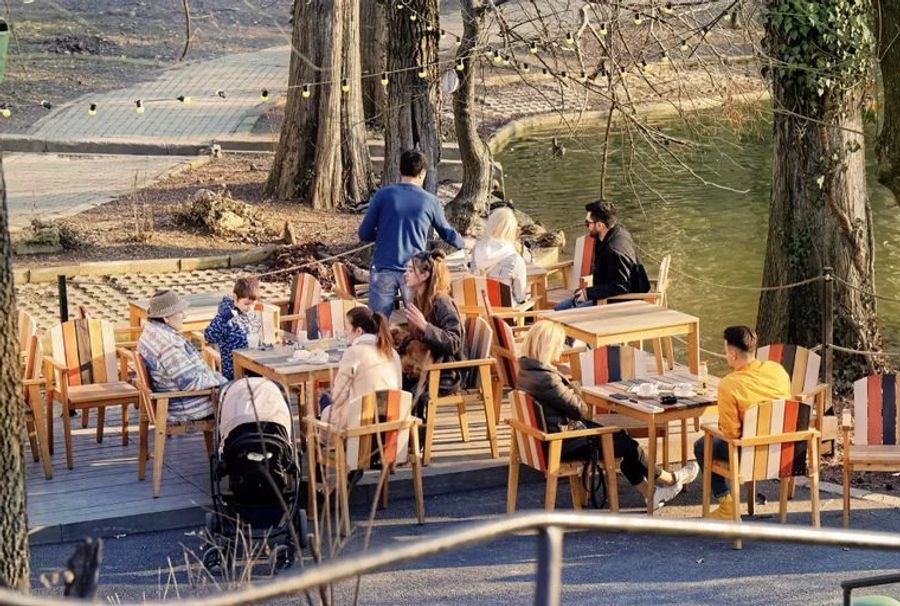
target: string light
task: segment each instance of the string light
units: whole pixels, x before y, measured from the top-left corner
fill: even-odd
[[[575,41],[573,36],[572,35],[570,31],[566,36],[565,40],[566,44],[571,45],[573,45]]]
[[[427,75],[426,69],[424,66],[420,66],[418,71],[417,74],[420,79],[425,79]]]
[[[43,100],[40,102],[40,106],[45,109],[48,110],[52,109],[53,105],[48,101],[47,100]]]
[[[215,94],[219,97],[224,99],[225,97],[226,99],[226,94],[224,90],[218,89]]]
[[[509,56],[505,55],[503,55],[502,62],[504,66],[508,66],[510,63],[510,61]]]
[[[426,25],[426,31],[428,32],[432,32],[433,30],[434,29],[432,24],[430,23]]]
[[[400,2],[399,1],[396,5],[396,8],[398,11],[402,11],[404,7],[404,4]]]
[[[669,61],[669,56],[667,52],[665,51],[664,50],[661,57],[661,61],[664,63],[668,63]]]
[[[191,103],[191,97],[183,95],[179,95],[176,99],[177,100],[183,104],[187,105]],[[263,92],[267,94],[267,91],[263,91]]]
[[[532,41],[529,49],[531,54],[536,55],[538,52],[538,47],[536,42]]]
[[[260,95],[260,100],[263,102],[267,102],[269,99],[269,91],[266,89],[262,89]]]
[[[680,49],[682,52],[689,50],[687,49],[689,48],[686,40],[684,40],[681,42]]]
[[[602,36],[606,36],[607,34],[607,28],[606,24],[602,24],[599,30],[599,35]]]
[[[585,71],[581,71],[580,75],[579,80],[581,83],[584,83],[588,80],[587,75]]]
[[[350,85],[347,79],[345,78],[341,80],[341,88],[342,92],[347,93],[351,92],[350,91]]]
[[[643,21],[642,16],[638,13],[634,13],[633,21],[635,25],[641,25]]]
[[[568,75],[567,71],[563,71],[559,73],[559,77],[564,79],[568,77]]]
[[[311,94],[310,87],[308,84],[304,84],[302,89],[301,96],[304,98],[309,98]]]
[[[530,67],[528,63],[522,63],[522,65],[521,67],[523,72],[527,73],[530,71]]]
[[[498,64],[502,62],[502,57],[499,51],[494,49],[493,54],[493,61]]]
[[[143,114],[144,112],[144,108],[142,100],[139,99],[135,101],[135,110],[137,114]]]
[[[549,73],[548,67],[547,69],[545,66],[542,70],[543,75],[548,75]]]
[[[443,29],[441,29],[440,32],[440,38],[443,39],[446,37],[446,31]]]
[[[660,10],[665,14],[670,15],[674,13],[673,7],[671,2],[667,2],[663,8]]]
[[[411,13],[409,19],[410,17],[410,21],[414,22],[417,20],[417,16],[415,13]]]
[[[6,103],[2,103],[1,105],[0,103],[0,116],[7,119],[11,117],[11,113],[12,113],[10,109]]]
[[[639,65],[640,65],[640,68],[642,71],[646,69],[648,64],[647,64],[646,60],[642,58]]]
[[[381,76],[380,82],[382,86],[386,87],[388,85],[389,81],[388,76],[386,72],[383,72]]]
[[[464,71],[465,67],[464,63],[463,63],[462,59],[457,59],[455,69],[460,72]]]
[[[97,112],[97,104],[95,103],[91,103],[88,108],[87,113],[89,116],[95,116]]]

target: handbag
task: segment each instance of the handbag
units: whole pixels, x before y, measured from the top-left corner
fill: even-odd
[[[585,463],[582,472],[582,485],[588,494],[591,506],[596,509],[601,509],[606,506],[607,500],[606,486],[603,468],[600,463],[601,459],[601,449],[599,436],[588,437],[589,453],[588,459]]]
[[[650,292],[651,284],[645,268],[642,263],[636,262],[632,268],[631,277],[631,293],[646,293]]]

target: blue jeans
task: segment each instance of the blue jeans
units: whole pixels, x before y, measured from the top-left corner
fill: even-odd
[[[564,300],[557,304],[554,308],[555,311],[567,310],[568,309],[590,307],[595,305],[595,301],[588,299],[578,303],[575,303],[574,297],[571,297]]]
[[[729,488],[726,479],[720,475],[712,472],[711,479],[711,490],[714,498],[718,499],[725,496],[729,493]],[[713,450],[712,455],[712,459],[728,462],[728,446],[726,442],[713,436],[712,443]],[[704,438],[700,437],[694,444],[694,453],[698,464],[702,470],[704,459]]]
[[[412,294],[407,288],[405,282],[405,271],[385,270],[372,268],[369,278],[368,307],[373,312],[381,312],[389,319],[393,310],[395,297],[398,291],[405,302],[412,301]]]

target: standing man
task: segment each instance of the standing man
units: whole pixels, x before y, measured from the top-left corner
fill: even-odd
[[[395,296],[398,290],[405,301],[411,301],[411,295],[405,285],[404,275],[407,263],[414,254],[425,251],[430,227],[446,242],[463,249],[463,239],[449,224],[437,197],[422,188],[428,166],[424,154],[415,150],[406,150],[400,158],[401,183],[381,188],[371,199],[367,212],[358,230],[360,241],[375,243],[369,282],[369,308],[374,312],[380,312],[390,317]]]
[[[600,241],[595,245],[592,263],[592,287],[577,289],[571,297],[559,303],[554,309],[559,310],[596,305],[597,301],[613,296],[636,292],[648,292],[649,284],[630,233],[618,222],[615,207],[611,202],[599,200],[586,205],[585,226],[588,230],[588,236]]]

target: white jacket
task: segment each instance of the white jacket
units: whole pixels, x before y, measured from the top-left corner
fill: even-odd
[[[339,430],[346,428],[348,421],[348,403],[356,397],[365,395],[374,390],[401,390],[401,363],[398,353],[392,350],[390,359],[383,357],[376,346],[376,334],[363,334],[356,338],[344,353],[334,380],[331,393],[332,402],[322,413],[321,420],[334,426]]]
[[[511,286],[512,296],[517,305],[523,302],[528,298],[527,283],[527,271],[525,261],[511,242],[498,240],[490,239],[477,241],[472,250],[470,269],[473,274],[497,279]]]

